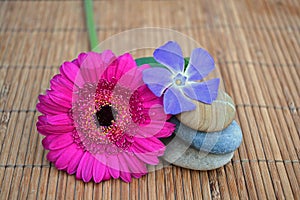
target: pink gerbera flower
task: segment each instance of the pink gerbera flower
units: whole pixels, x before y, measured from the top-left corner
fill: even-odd
[[[170,136],[174,129],[174,125],[165,121],[170,117],[163,112],[162,99],[155,96],[142,81],[142,71],[151,66],[145,65],[138,68],[130,54],[125,54],[117,58],[111,51],[105,51],[101,54],[92,52],[80,54],[77,59],[70,62],[65,62],[60,68],[60,74],[54,76],[50,83],[50,88],[45,95],[40,95],[37,108],[43,115],[38,118],[37,127],[39,133],[46,136],[42,142],[45,149],[50,150],[46,157],[60,170],[64,170],[71,174],[76,173],[76,178],[81,179],[86,182],[92,179],[97,182],[112,178],[120,178],[127,182],[131,182],[131,177],[138,178],[147,173],[146,164],[156,165],[159,161],[157,157],[163,155],[165,147],[158,138]]]

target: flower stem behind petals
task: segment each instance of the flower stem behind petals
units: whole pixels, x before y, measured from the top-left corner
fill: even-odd
[[[93,4],[92,0],[86,0],[84,1],[85,9],[86,20],[89,36],[90,41],[91,49],[96,52],[100,52],[100,49],[98,47],[99,42],[98,42],[96,30],[94,20]]]

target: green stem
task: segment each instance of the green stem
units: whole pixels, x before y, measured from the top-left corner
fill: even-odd
[[[141,57],[143,58],[139,58],[135,59],[135,61],[138,67],[139,66],[140,66],[144,64],[148,64],[152,67],[166,67],[156,61],[154,58],[155,57]],[[185,65],[184,69],[185,71],[189,63],[190,58],[189,57],[185,57],[184,60],[185,61]]]
[[[143,58],[139,58],[135,59],[136,64],[138,65],[136,66],[142,66],[140,65],[154,63],[158,64],[154,58],[152,57],[141,57]]]
[[[98,43],[97,33],[96,31],[94,19],[93,4],[92,0],[86,0],[84,1],[85,11],[86,19],[89,36],[90,44],[92,50],[96,52],[100,52],[100,49],[98,47],[99,41]]]

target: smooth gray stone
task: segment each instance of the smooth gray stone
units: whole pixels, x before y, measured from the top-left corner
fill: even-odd
[[[235,151],[240,145],[242,141],[242,132],[239,126],[236,121],[233,121],[228,127],[221,131],[208,133],[204,132],[197,131],[186,126],[174,117],[169,121],[177,125],[176,126],[175,134],[179,136],[184,141],[189,144],[196,149],[199,150],[215,154],[226,154]]]
[[[163,157],[166,161],[174,165],[175,165],[186,168],[196,170],[212,170],[221,167],[229,162],[232,158],[234,154],[234,152],[229,153],[221,155],[207,153],[207,152],[200,151],[193,148],[189,148],[189,145],[184,143],[184,141],[183,141],[177,137],[174,137],[168,145],[167,143],[167,148]]]

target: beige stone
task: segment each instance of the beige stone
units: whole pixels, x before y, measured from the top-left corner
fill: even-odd
[[[220,90],[217,99],[211,104],[207,104],[197,101],[192,101],[196,104],[196,109],[191,111],[181,113],[176,116],[180,122],[189,127],[196,130],[207,132],[213,132],[222,130],[228,126],[234,119],[236,110],[234,103],[231,97],[225,92]]]

